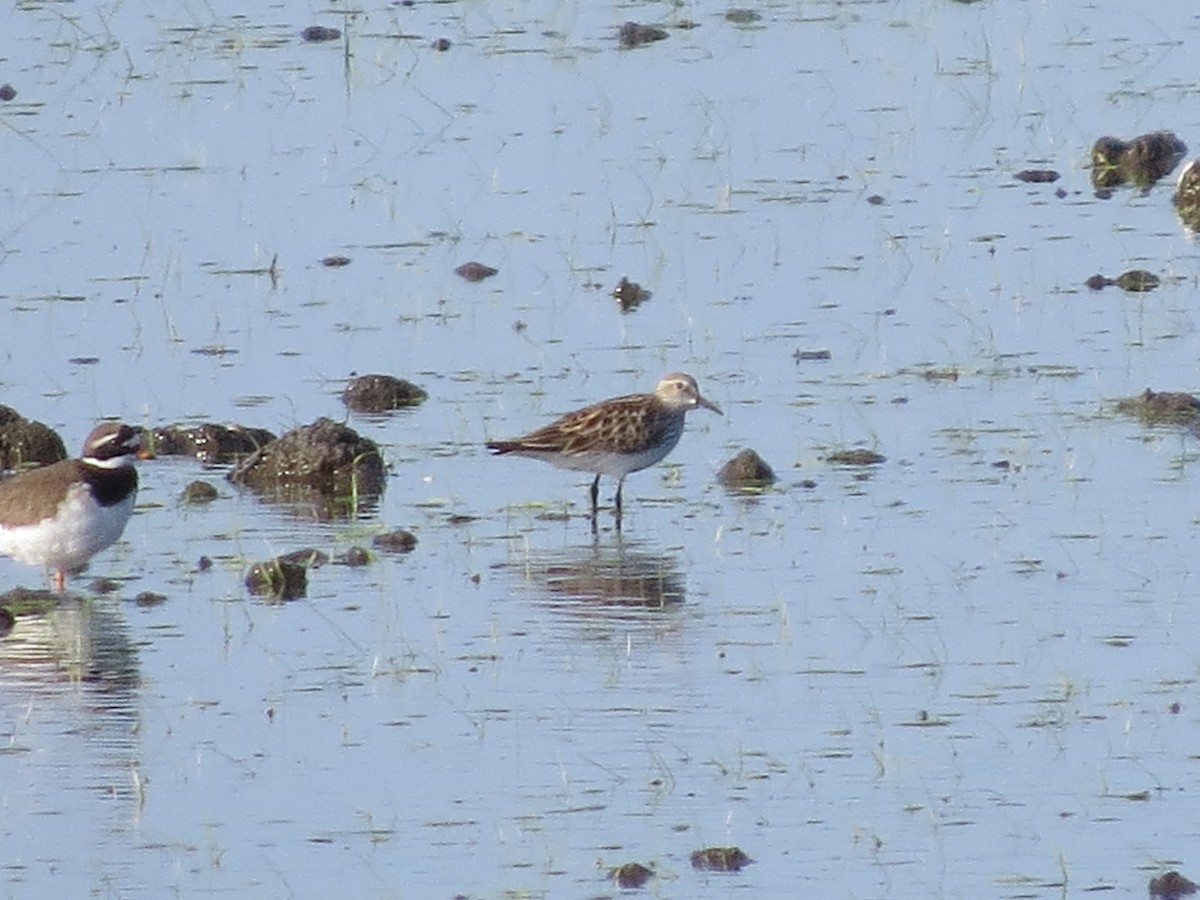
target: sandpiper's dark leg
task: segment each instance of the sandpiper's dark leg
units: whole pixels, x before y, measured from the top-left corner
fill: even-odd
[[[615,497],[615,513],[618,520],[621,518],[622,510],[622,492],[624,477],[623,475],[619,480]]]
[[[591,504],[591,515],[594,521],[597,514],[598,502],[598,493],[599,489],[600,475],[597,474],[591,486],[590,492]]]

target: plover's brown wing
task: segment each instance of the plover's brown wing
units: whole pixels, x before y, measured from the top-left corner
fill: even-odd
[[[53,514],[68,485],[82,467],[78,460],[69,459],[12,475],[0,481],[0,524],[6,527],[19,527],[33,525]]]

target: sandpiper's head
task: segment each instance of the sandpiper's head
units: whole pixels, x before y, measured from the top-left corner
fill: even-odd
[[[98,462],[105,462],[127,458],[131,459],[138,454],[141,448],[141,430],[120,422],[104,422],[94,428],[85,440],[82,457],[87,460]]]
[[[723,415],[719,407],[702,396],[693,377],[685,373],[677,373],[665,375],[655,388],[654,394],[658,399],[669,407],[688,410],[698,407],[702,407]]]

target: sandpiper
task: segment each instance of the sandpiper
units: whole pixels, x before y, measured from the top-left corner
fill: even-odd
[[[596,515],[600,477],[604,474],[618,479],[615,501],[616,517],[620,518],[624,476],[653,465],[666,457],[680,440],[687,411],[701,407],[723,414],[717,405],[701,396],[694,377],[684,373],[671,373],[662,378],[653,393],[627,395],[606,400],[569,413],[548,425],[517,439],[488,442],[486,446],[497,455],[510,453],[546,461],[559,468],[596,473],[590,490],[592,518]]]
[[[97,426],[86,438],[81,458],[65,460],[0,480],[0,553],[27,564],[48,566],[53,572],[54,587],[61,593],[65,588],[66,573],[82,568],[92,556],[111,545],[120,537],[134,507],[139,477],[132,462],[140,447],[140,431],[126,424],[107,422]]]

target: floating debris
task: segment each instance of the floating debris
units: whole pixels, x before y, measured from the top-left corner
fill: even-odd
[[[617,286],[612,292],[612,296],[617,300],[622,312],[628,312],[636,308],[651,297],[651,292],[640,285],[623,276]]]
[[[754,449],[745,449],[729,460],[722,466],[717,475],[718,481],[727,488],[743,492],[760,492],[776,481],[776,474]]]
[[[10,83],[5,83],[0,86],[0,101],[7,102],[11,101],[16,98],[17,94],[15,89]]]
[[[1187,152],[1187,146],[1170,131],[1158,131],[1139,136],[1127,142],[1109,135],[1099,138],[1092,147],[1092,182],[1099,196],[1111,196],[1111,189],[1129,182],[1140,188],[1147,188],[1172,171]]]
[[[1200,158],[1192,162],[1183,169],[1177,182],[1176,191],[1173,197],[1173,203],[1180,219],[1186,227],[1194,231],[1200,231]]]
[[[150,608],[162,605],[167,602],[167,596],[158,592],[148,591],[141,591],[132,599],[135,606],[143,608]]]
[[[884,205],[886,202],[885,198],[881,195],[877,194],[873,194],[866,197],[866,201],[868,204],[877,206]]]
[[[342,36],[342,32],[337,28],[318,25],[313,25],[302,29],[301,36],[305,42],[315,43],[336,40]]]
[[[609,869],[609,875],[621,889],[637,889],[642,887],[655,875],[653,870],[637,862],[631,862]]]
[[[1168,424],[1193,426],[1200,422],[1200,399],[1186,392],[1155,392],[1148,388],[1140,395],[1119,400],[1116,408],[1118,413],[1134,416],[1147,425],[1157,425]]]
[[[825,460],[832,464],[850,466],[868,466],[881,464],[886,461],[886,457],[876,452],[865,449],[849,449],[830,453]]]
[[[805,350],[797,349],[793,354],[793,358],[797,363],[811,361],[827,361],[831,360],[831,351],[827,349]]]
[[[693,868],[700,870],[736,872],[752,861],[739,847],[710,847],[695,851],[690,856],[690,861]]]
[[[1014,177],[1018,180],[1028,183],[1052,183],[1057,181],[1061,177],[1058,171],[1046,169],[1027,169],[1016,173]]]
[[[455,273],[469,282],[478,282],[498,274],[499,270],[476,261],[470,261],[459,266],[455,269]]]
[[[352,260],[349,257],[338,255],[324,257],[321,261],[321,265],[325,267],[336,268],[344,267],[350,265]]]
[[[1085,285],[1092,290],[1100,290],[1108,286],[1117,286],[1128,292],[1148,292],[1160,286],[1160,278],[1152,273],[1144,270],[1130,270],[1123,273],[1114,279],[1098,274],[1091,276],[1086,280]]]
[[[400,408],[416,406],[424,402],[428,396],[426,391],[406,380],[389,375],[369,374],[355,377],[345,389],[342,394],[343,403],[352,410],[359,413],[376,414],[384,413]]]
[[[960,377],[960,369],[956,366],[948,367],[933,367],[922,369],[919,374],[924,380],[933,382],[944,381],[957,382]]]
[[[450,40],[445,37],[439,37],[432,42],[431,46],[435,51],[442,52],[448,51],[452,45]]]
[[[634,48],[666,39],[669,35],[666,31],[657,26],[645,25],[631,21],[627,21],[619,27],[618,34],[619,43],[622,48]]]
[[[1194,894],[1197,890],[1197,885],[1176,871],[1172,870],[1159,877],[1151,879],[1149,883],[1149,895],[1163,900],[1173,900]]]

